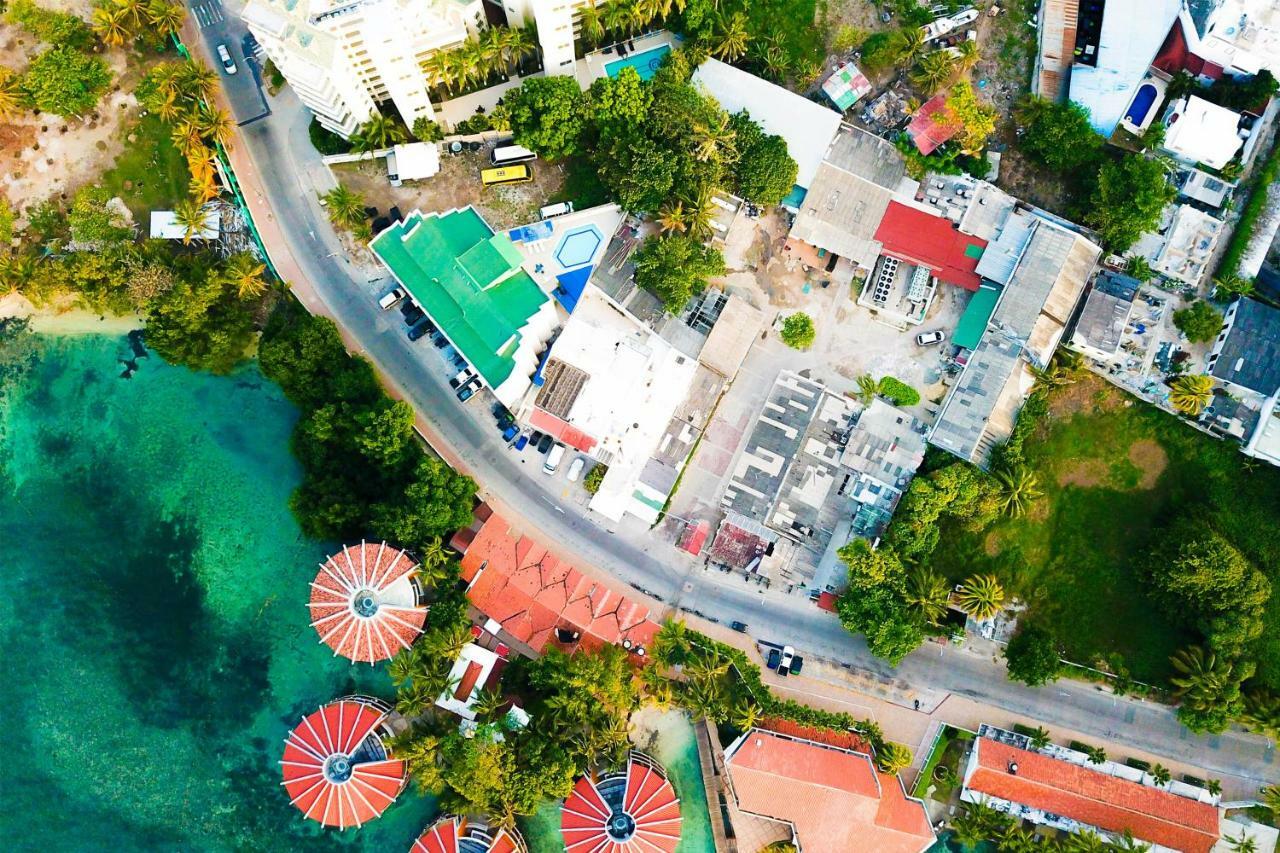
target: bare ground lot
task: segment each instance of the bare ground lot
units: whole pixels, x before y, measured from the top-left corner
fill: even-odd
[[[512,228],[538,219],[538,209],[563,187],[564,174],[560,167],[540,161],[531,164],[534,180],[528,183],[486,188],[480,182],[480,171],[490,166],[489,150],[483,149],[477,152],[465,152],[456,155],[442,154],[441,172],[426,181],[408,182],[400,187],[392,187],[387,179],[385,161],[381,159],[332,166],[334,176],[350,189],[360,193],[369,205],[377,207],[383,216],[393,204],[406,214],[413,209],[442,211],[474,205],[494,229]]]

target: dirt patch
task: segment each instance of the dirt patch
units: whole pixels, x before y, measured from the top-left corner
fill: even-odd
[[[1107,412],[1118,408],[1125,396],[1112,386],[1091,374],[1087,374],[1076,381],[1053,391],[1049,401],[1049,411],[1051,418],[1068,418],[1080,412]]]
[[[480,181],[480,171],[490,166],[489,151],[482,151],[442,155],[440,172],[432,178],[395,187],[389,185],[384,159],[333,166],[334,175],[348,188],[361,194],[369,205],[377,207],[383,216],[393,204],[406,213],[414,209],[442,211],[474,204],[490,225],[498,230],[515,227],[539,219],[538,209],[562,188],[564,181],[562,167],[539,161],[531,163],[534,179],[527,183],[485,189]]]
[[[983,538],[983,549],[986,556],[994,558],[999,556],[1003,551],[1003,544],[1000,534],[996,531],[991,531]]]
[[[1153,440],[1149,439],[1142,439],[1133,443],[1128,450],[1128,460],[1141,470],[1142,474],[1136,488],[1143,490],[1150,490],[1155,486],[1168,464],[1168,456],[1163,447]]]
[[[1079,460],[1074,465],[1058,474],[1057,481],[1060,486],[1074,486],[1082,488],[1092,488],[1100,486],[1107,482],[1109,473],[1108,465],[1097,459]]]

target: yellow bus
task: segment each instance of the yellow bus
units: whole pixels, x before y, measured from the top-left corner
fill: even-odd
[[[481,178],[484,186],[490,186],[528,182],[532,180],[532,171],[527,165],[520,164],[502,167],[485,169],[481,171]]]

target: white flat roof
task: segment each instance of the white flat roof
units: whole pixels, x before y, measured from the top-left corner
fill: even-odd
[[[150,239],[183,239],[186,233],[185,229],[178,224],[176,214],[172,211],[152,211],[150,217]],[[206,213],[203,227],[198,234],[194,235],[193,239],[209,240],[218,238],[220,233],[220,215],[215,206],[209,205],[206,209]]]
[[[694,73],[692,81],[718,100],[721,106],[731,114],[744,110],[768,133],[782,137],[798,167],[796,184],[808,188],[841,124],[842,118],[840,114],[761,78],[714,59],[707,59]]]
[[[476,715],[470,708],[488,680],[499,658],[496,653],[473,643],[468,643],[462,649],[449,674],[449,686],[436,701],[436,705],[469,720],[474,720]],[[464,699],[458,698],[457,694],[468,671],[473,665],[478,668],[478,673]]]
[[[1177,118],[1168,125],[1163,148],[1191,162],[1204,163],[1214,168],[1222,168],[1233,158],[1243,144],[1243,140],[1237,132],[1241,114],[1194,96],[1189,96],[1177,110]]]
[[[395,145],[392,150],[395,162],[395,172],[400,180],[417,180],[432,177],[440,171],[440,160],[438,146],[434,143],[415,142],[409,144]]]

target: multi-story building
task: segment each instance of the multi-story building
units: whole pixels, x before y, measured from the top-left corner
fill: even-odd
[[[546,75],[563,74],[573,74],[575,70],[575,43],[576,9],[589,4],[592,0],[505,0],[502,4],[509,25],[515,27],[525,26],[532,20],[536,25],[544,69]]]
[[[420,118],[435,119],[422,62],[437,51],[457,46],[484,26],[485,18],[481,0],[249,0],[242,17],[266,53],[304,103],[327,129],[347,138],[387,100],[392,102],[407,126]]]

